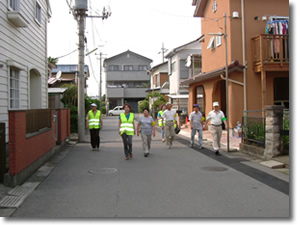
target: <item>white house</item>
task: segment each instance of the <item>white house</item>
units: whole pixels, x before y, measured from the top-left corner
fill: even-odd
[[[48,108],[48,95],[47,90],[48,86],[47,82],[48,78],[47,47],[47,26],[51,14],[51,10],[49,0],[2,0],[0,3],[0,123],[6,123],[6,141],[8,141],[8,110],[18,110],[44,108]]]
[[[170,98],[170,102],[172,102],[174,107],[183,111],[183,113],[187,113],[188,105],[187,107],[189,92],[188,87],[181,87],[180,82],[190,77],[190,69],[188,64],[188,60],[189,56],[194,54],[199,55],[201,54],[201,43],[203,36],[201,37],[193,41],[173,49],[167,53],[165,57],[168,61],[169,86],[169,93],[168,97]]]

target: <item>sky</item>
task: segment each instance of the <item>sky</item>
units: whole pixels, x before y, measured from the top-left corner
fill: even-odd
[[[192,0],[132,0],[88,0],[88,15],[101,15],[103,7],[110,8],[112,15],[107,19],[103,20],[100,18],[86,18],[86,31],[87,43],[85,51],[89,52],[96,48],[97,50],[85,58],[85,64],[89,65],[90,73],[88,93],[89,96],[98,95],[100,63],[99,53],[102,52],[104,58],[108,58],[121,53],[125,51],[130,50],[153,60],[153,66],[162,62],[162,54],[158,54],[161,50],[163,42],[165,48],[170,50],[194,40],[201,36],[201,26],[200,18],[193,17],[195,8],[192,4]],[[78,36],[77,23],[70,12],[67,1],[73,5],[76,0],[50,0],[52,16],[48,25],[48,56],[55,58],[60,56],[58,64],[78,64],[78,51],[76,51],[78,42]],[[104,88],[102,93],[105,93]]]

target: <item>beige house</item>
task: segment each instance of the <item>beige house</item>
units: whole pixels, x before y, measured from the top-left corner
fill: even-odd
[[[205,36],[202,42],[202,70],[199,74],[194,74],[180,84],[189,86],[189,106],[188,111],[192,112],[192,105],[197,102],[197,90],[199,87],[203,89],[203,110],[206,116],[212,108],[212,102],[219,101],[223,112],[226,112],[226,106],[229,105],[229,128],[236,127],[237,121],[241,121],[244,110],[263,110],[266,105],[285,105],[287,108],[289,104],[289,34],[288,30],[289,16],[289,0],[266,0],[262,1],[254,0],[193,0],[192,3],[195,7],[194,17],[201,17],[201,33]],[[226,91],[225,73],[226,65],[225,61],[226,57],[225,44],[225,19],[227,27],[226,31],[228,43],[228,64],[229,80],[228,84],[229,104],[226,104]]]

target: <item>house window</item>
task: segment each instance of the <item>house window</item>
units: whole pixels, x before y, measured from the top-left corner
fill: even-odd
[[[109,71],[119,71],[119,66],[117,65],[110,65],[109,67]]]
[[[20,7],[20,0],[9,0],[9,9],[12,11],[19,11]]]
[[[214,42],[215,38],[216,37],[211,37],[208,45],[207,48],[208,50],[210,48],[212,51],[215,47],[215,40]]]
[[[138,68],[139,71],[144,71],[148,69],[148,66],[146,65],[139,65]]]
[[[133,71],[133,65],[124,65],[124,71]]]
[[[19,81],[20,83],[19,74],[19,70],[12,68],[10,68],[10,108],[12,109],[16,109],[20,108],[20,88]]]
[[[216,36],[216,45],[217,47],[221,45],[222,43],[222,36]]]
[[[36,19],[41,25],[42,21],[42,9],[40,4],[36,1],[36,5],[35,16]]]

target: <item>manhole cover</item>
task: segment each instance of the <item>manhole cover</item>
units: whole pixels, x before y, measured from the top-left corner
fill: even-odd
[[[98,169],[92,169],[88,171],[89,173],[94,174],[111,174],[117,172],[117,169],[115,168],[100,168]]]
[[[203,170],[210,171],[218,172],[227,171],[228,169],[229,168],[221,167],[202,167]]]

